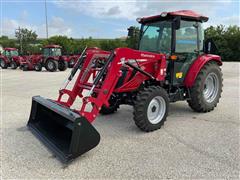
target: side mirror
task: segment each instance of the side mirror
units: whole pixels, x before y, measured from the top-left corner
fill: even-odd
[[[174,18],[173,21],[173,25],[174,29],[178,30],[179,29],[180,29],[181,22],[181,18],[182,17],[178,16]]]
[[[128,28],[128,37],[133,37],[134,35],[134,27],[132,26]]]
[[[211,39],[208,39],[204,41],[204,46],[203,50],[204,48],[204,53],[209,54],[216,54],[218,50],[218,49],[216,45],[213,40],[214,39],[209,38]]]

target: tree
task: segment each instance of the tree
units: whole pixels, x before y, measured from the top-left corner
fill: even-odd
[[[33,44],[34,44],[36,40],[38,35],[37,35],[35,31],[29,30],[26,28],[20,28],[22,29],[17,29],[19,30],[15,32],[15,36],[17,39],[19,43],[19,46],[20,50],[22,45],[22,52],[20,53],[26,54],[29,50],[32,45]]]
[[[126,42],[129,48],[135,49],[139,48],[138,47],[140,31],[138,27],[132,26],[128,28],[129,33],[127,38]]]
[[[219,54],[222,58],[222,60],[227,61],[240,61],[240,28],[237,26],[232,26],[226,27],[222,25],[220,25],[216,27],[211,26],[206,29],[205,32],[205,39],[207,39],[211,38],[214,42],[216,45],[218,49],[217,54]]]
[[[42,43],[45,47],[45,45],[54,44],[62,46],[62,50],[63,54],[68,54],[72,53],[73,49],[73,39],[71,38],[66,37],[68,36],[53,36],[48,39],[42,42],[44,43]]]
[[[0,45],[2,45],[4,47],[17,47],[16,42],[15,40],[7,38],[9,37],[7,36],[1,36],[0,39]]]
[[[111,51],[109,50],[114,50],[116,48],[123,47],[127,47],[127,45],[125,41],[125,40],[116,39],[114,40],[101,40],[100,43],[100,48],[104,50]]]

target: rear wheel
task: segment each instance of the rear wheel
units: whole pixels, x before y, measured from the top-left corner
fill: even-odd
[[[14,61],[13,60],[10,64],[11,69],[16,69],[18,67],[16,62]]]
[[[222,85],[223,78],[222,80],[222,73],[220,68],[218,64],[214,62],[210,62],[203,67],[199,73],[192,88],[190,90],[190,98],[191,98],[188,102],[189,106],[195,111],[200,112],[208,112],[213,110],[217,105],[221,96],[223,83]]]
[[[155,130],[159,129],[163,125],[166,120],[168,114],[169,100],[167,92],[162,88],[157,86],[151,86],[147,88],[146,88],[140,92],[137,96],[134,107],[134,120],[136,125],[142,130],[146,132],[154,131]]]
[[[2,69],[6,69],[8,66],[8,64],[2,59],[0,59],[0,65]]]
[[[48,59],[50,60],[47,60],[45,66],[47,70],[48,71],[53,72],[57,71],[58,67],[58,62],[52,59]]]
[[[38,71],[42,71],[42,67],[41,63],[37,63],[34,67],[35,70]]]
[[[68,65],[66,61],[62,60],[60,60],[58,64],[58,69],[61,71],[65,71],[67,69]]]

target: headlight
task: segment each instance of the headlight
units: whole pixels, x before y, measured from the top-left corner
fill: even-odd
[[[168,12],[162,12],[161,15],[161,17],[166,17],[168,14]]]
[[[136,20],[139,24],[141,22],[141,18],[137,18]]]

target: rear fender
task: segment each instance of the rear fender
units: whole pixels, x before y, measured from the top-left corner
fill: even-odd
[[[68,57],[66,56],[60,56],[60,58],[58,59],[65,61],[69,62],[68,61]]]
[[[184,86],[188,87],[188,88],[192,87],[198,74],[202,68],[205,64],[211,61],[215,61],[220,67],[222,64],[221,57],[217,55],[206,54],[198,57],[191,66],[188,71],[186,76],[184,80]]]
[[[47,57],[46,61],[49,60],[49,59],[58,61],[60,58],[61,57],[55,56],[50,56],[48,57]]]

